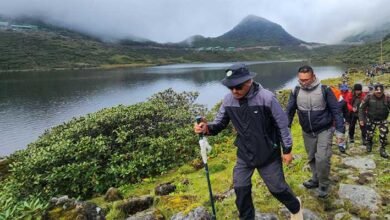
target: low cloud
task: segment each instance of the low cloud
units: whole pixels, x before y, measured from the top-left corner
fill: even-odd
[[[262,0],[166,0],[162,1],[156,0],[113,0],[109,1],[95,0],[69,0],[65,1],[53,0],[2,0],[0,4],[0,15],[11,17],[29,16],[42,18],[49,23],[91,34],[107,40],[113,40],[136,36],[159,42],[177,42],[198,34],[208,37],[219,36],[232,28],[248,15],[251,14],[265,18],[281,25],[292,35],[305,41],[314,42],[336,43],[348,35],[369,29],[373,29],[382,24],[390,21],[390,13],[387,13],[388,4],[387,0],[342,0],[315,1],[303,0],[276,0],[272,1]]]

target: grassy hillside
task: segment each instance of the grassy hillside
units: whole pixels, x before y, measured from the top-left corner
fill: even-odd
[[[335,56],[334,59],[340,60],[341,62],[349,64],[373,64],[380,63],[381,57],[381,49],[380,42],[375,42],[377,43],[370,43],[365,45],[355,46],[347,50],[346,51]],[[390,35],[387,35],[383,40],[383,58],[384,62],[389,62],[390,60]]]
[[[16,31],[0,31],[0,70],[29,69],[71,68],[80,68],[99,67],[103,65],[132,64],[150,64],[158,64],[170,62],[180,62],[180,60],[175,60],[186,52],[172,48],[165,48],[138,46],[134,46],[104,43],[72,32],[66,32],[30,31],[26,32]]]

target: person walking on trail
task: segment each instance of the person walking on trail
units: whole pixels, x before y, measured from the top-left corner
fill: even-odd
[[[388,119],[390,108],[390,97],[385,95],[384,90],[384,86],[381,84],[375,84],[374,87],[374,94],[368,94],[362,102],[360,106],[359,113],[359,117],[360,125],[362,126],[366,125],[366,132],[367,130],[366,139],[366,149],[368,153],[372,151],[372,147],[373,143],[372,140],[374,135],[375,129],[378,125],[379,130],[380,154],[384,159],[389,157],[385,149],[387,142],[387,135],[389,131],[387,117]]]
[[[358,113],[359,111],[359,107],[361,103],[364,99],[366,95],[362,92],[363,88],[361,84],[355,84],[352,91],[346,98],[347,106],[350,113],[349,128],[349,141],[351,144],[354,143],[355,126],[359,118]],[[365,144],[366,134],[366,128],[363,124],[363,127],[359,122],[363,144]]]
[[[245,64],[235,64],[225,71],[226,77],[222,80],[222,84],[229,88],[230,92],[224,97],[223,102],[214,121],[210,123],[204,121],[194,125],[195,133],[203,133],[206,135],[215,135],[227,127],[230,120],[238,133],[234,144],[237,146],[237,160],[233,172],[233,183],[236,196],[236,203],[239,213],[239,218],[243,220],[255,219],[255,211],[252,199],[252,189],[251,178],[256,168],[268,189],[274,197],[286,206],[291,213],[291,219],[303,219],[301,204],[300,200],[296,197],[287,183],[286,183],[283,171],[282,161],[288,164],[292,161],[292,140],[290,132],[288,128],[288,120],[281,106],[272,92],[265,89],[258,83],[253,80],[255,74],[249,70]]]
[[[289,120],[289,126],[291,127],[295,113],[298,109],[298,116],[302,131],[304,141],[305,149],[307,153],[312,175],[311,179],[307,180],[303,184],[307,189],[317,188],[317,196],[321,198],[327,197],[329,192],[330,182],[329,176],[330,172],[332,150],[331,148],[334,129],[338,145],[344,142],[343,138],[345,131],[344,122],[339,104],[335,96],[329,87],[322,85],[314,73],[312,67],[306,65],[298,68],[298,80],[299,84],[291,94],[289,100],[286,110]],[[335,124],[335,129],[331,127]]]
[[[346,100],[348,96],[351,96],[351,91],[350,93],[349,88],[347,84],[342,84],[339,87],[340,92],[341,90],[341,97],[337,97],[336,95],[336,98],[340,105],[343,117],[345,121],[345,122],[349,123],[350,119],[350,112],[347,105],[347,101]]]

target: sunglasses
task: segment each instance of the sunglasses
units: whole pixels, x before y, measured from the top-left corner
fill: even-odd
[[[233,90],[233,89],[237,90],[241,90],[244,86],[246,82],[242,83],[238,85],[230,87],[227,87],[231,90]]]

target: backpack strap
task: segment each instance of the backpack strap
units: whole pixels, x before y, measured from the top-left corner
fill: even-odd
[[[294,98],[297,99],[298,94],[300,90],[300,86],[296,86],[294,89],[293,94]]]
[[[327,102],[327,96],[326,92],[330,89],[330,87],[326,85],[322,85],[321,83],[321,89],[324,101]]]
[[[327,101],[326,96],[327,98],[326,93],[329,88],[330,87],[326,85],[322,85],[321,83],[321,89],[323,97],[323,98],[325,101],[325,102]],[[300,90],[300,86],[296,86],[294,89],[293,94],[294,98],[297,99],[298,94]]]

